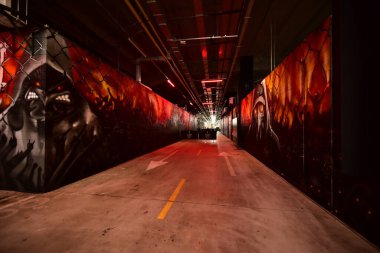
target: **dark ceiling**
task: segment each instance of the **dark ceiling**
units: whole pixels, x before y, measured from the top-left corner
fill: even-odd
[[[244,72],[249,81],[239,92],[240,96],[252,89],[254,85],[267,75],[303,38],[320,24],[331,12],[331,0],[325,0],[140,0],[60,0],[29,0],[28,20],[30,24],[45,23],[78,44],[102,58],[132,77],[136,76],[136,62],[141,64],[141,82],[157,93],[174,103],[193,112],[199,111],[208,114],[219,114],[229,96],[236,96],[240,78],[240,62],[247,63],[248,70]],[[170,86],[166,79],[172,80],[176,87]],[[222,80],[217,82],[201,82],[212,79]]]

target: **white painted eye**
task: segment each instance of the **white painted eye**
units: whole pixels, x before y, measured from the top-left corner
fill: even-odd
[[[70,103],[71,101],[69,94],[63,94],[65,95],[60,95],[55,98],[56,101],[65,102]]]
[[[37,94],[33,91],[29,91],[26,96],[26,100],[30,101],[31,100],[38,100],[39,98]]]

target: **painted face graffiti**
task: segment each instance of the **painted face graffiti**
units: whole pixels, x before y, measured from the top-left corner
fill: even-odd
[[[75,165],[96,141],[101,133],[101,128],[96,116],[91,110],[88,104],[75,89],[71,77],[71,64],[69,55],[65,50],[65,42],[63,38],[56,36],[51,36],[50,30],[44,30],[35,36],[39,43],[47,48],[46,54],[30,54],[27,49],[25,54],[33,56],[24,62],[23,69],[15,77],[15,85],[17,92],[15,102],[10,108],[1,124],[0,132],[1,136],[0,160],[1,184],[9,188],[28,191],[44,191],[56,188],[61,185],[76,167]]]
[[[256,139],[259,143],[262,139],[267,131],[269,126],[268,125],[266,121],[267,117],[265,113],[266,101],[264,98],[264,95],[263,88],[260,84],[260,86],[258,86],[255,92],[257,97],[254,104],[253,109],[253,118],[255,126],[257,127],[256,132]]]
[[[273,130],[271,124],[271,120],[266,88],[265,79],[263,82],[257,85],[253,92],[253,104],[251,118],[251,122],[249,128],[249,132],[252,136],[255,144],[255,148],[260,151],[263,155],[267,157],[274,156],[279,156],[280,152],[280,145],[279,138]]]

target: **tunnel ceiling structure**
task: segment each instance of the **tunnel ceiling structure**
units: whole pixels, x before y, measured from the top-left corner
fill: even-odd
[[[229,97],[234,97],[239,84],[240,62],[241,57],[253,57],[252,85],[262,80],[281,60],[331,13],[331,1],[325,0],[174,0],[83,0],[79,1],[75,0],[28,0],[28,25],[44,23],[48,25],[81,46],[92,52],[119,69],[133,77],[139,76],[139,68],[141,72],[141,82],[166,99],[194,113],[200,112],[207,117],[213,114],[219,116]]]

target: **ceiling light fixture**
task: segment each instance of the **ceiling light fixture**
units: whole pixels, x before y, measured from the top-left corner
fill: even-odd
[[[168,39],[168,41],[176,41],[174,42],[181,41],[179,42],[184,41],[203,40],[208,40],[221,39],[238,38],[238,35],[231,35],[217,36],[213,35],[211,36],[196,37],[188,38],[172,39]]]
[[[221,82],[224,80],[222,79],[205,79],[200,82],[205,83],[210,83],[217,82]]]
[[[151,91],[152,91],[152,88],[151,88],[147,86],[142,83],[139,84],[145,87],[145,88]]]
[[[128,38],[128,40],[140,53],[145,59],[147,56],[140,48],[141,47],[138,47],[136,43],[130,38]]]
[[[170,79],[167,79],[167,81],[172,87],[176,87],[175,86],[171,81]]]

